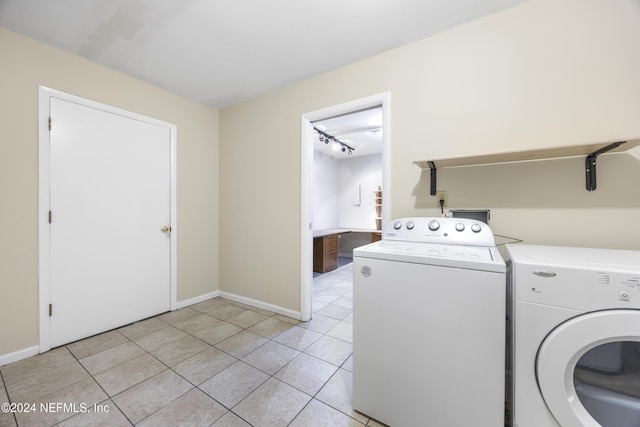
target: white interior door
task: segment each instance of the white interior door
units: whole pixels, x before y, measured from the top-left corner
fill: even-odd
[[[67,100],[51,97],[49,106],[52,125],[49,134],[50,222],[49,226],[50,246],[50,347],[54,347],[166,311],[171,308],[171,137],[169,128]]]

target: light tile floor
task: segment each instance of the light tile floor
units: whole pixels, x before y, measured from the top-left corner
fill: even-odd
[[[10,403],[17,412],[0,411],[0,426],[190,426],[314,426],[349,426],[382,425],[351,408],[352,376],[352,263],[314,279],[313,290],[314,317],[310,322],[302,322],[267,311],[221,298],[215,298],[54,349],[46,353],[0,367],[0,404]]]

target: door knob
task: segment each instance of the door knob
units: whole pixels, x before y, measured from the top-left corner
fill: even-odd
[[[160,230],[162,231],[160,232],[165,232],[165,233],[171,230],[171,228],[167,226],[162,226]]]

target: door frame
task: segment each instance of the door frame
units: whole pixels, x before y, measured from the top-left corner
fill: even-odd
[[[80,105],[166,128],[170,134],[170,225],[171,229],[170,250],[170,310],[175,310],[177,306],[177,238],[176,171],[177,137],[177,126],[173,124],[162,121],[115,107],[76,96],[43,86],[39,86],[38,165],[39,176],[38,181],[38,234],[39,238],[38,271],[39,299],[38,311],[39,315],[39,353],[50,350],[50,318],[49,314],[50,292],[50,236],[48,219],[50,202],[50,135],[49,131],[50,99],[55,98],[75,103]]]
[[[384,229],[389,218],[390,212],[390,192],[391,138],[391,123],[390,119],[391,99],[390,91],[374,95],[310,112],[301,115],[301,239],[300,253],[301,255],[300,274],[301,289],[300,316],[302,321],[309,321],[312,316],[312,266],[313,256],[312,252],[313,234],[313,185],[312,181],[313,161],[313,141],[314,135],[312,122],[330,117],[346,114],[377,106],[382,106],[383,126],[383,176],[382,229]]]

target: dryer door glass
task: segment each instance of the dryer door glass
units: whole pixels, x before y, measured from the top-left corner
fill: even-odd
[[[538,351],[536,361],[536,375],[540,392],[550,412],[561,427],[640,427],[640,357],[635,355],[640,345],[640,310],[602,310],[573,317],[559,325],[547,335]],[[611,390],[612,380],[618,380],[619,386],[618,390]],[[597,374],[598,381],[593,379]]]
[[[574,372],[574,384],[576,393],[582,404],[589,413],[600,425],[605,426],[631,427],[640,425],[640,342],[630,341],[614,341],[591,348],[577,362]]]

